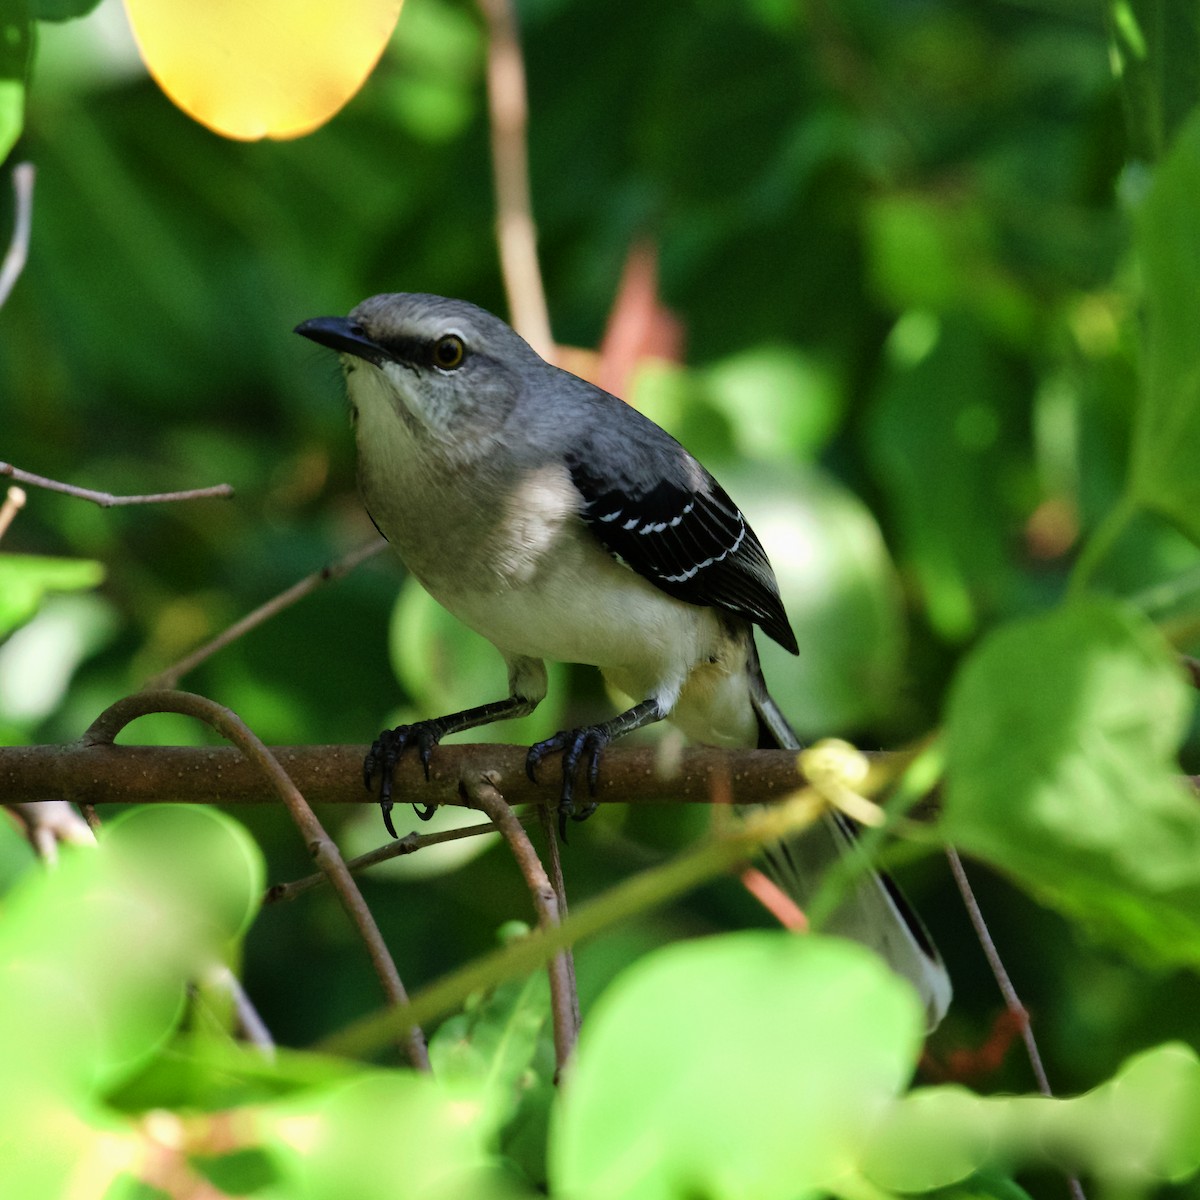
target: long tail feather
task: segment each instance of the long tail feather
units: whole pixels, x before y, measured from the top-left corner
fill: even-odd
[[[891,877],[870,868],[861,873],[823,928],[872,947],[896,972],[913,983],[925,1007],[928,1029],[936,1028],[948,1008],[953,990],[943,960],[920,918]],[[803,907],[810,902],[826,869],[846,855],[860,855],[852,823],[838,813],[830,813],[820,824],[797,837],[767,848],[763,855],[766,868],[776,884]],[[801,741],[767,690],[755,653],[752,649],[750,665],[752,701],[760,724],[759,748],[801,749]]]

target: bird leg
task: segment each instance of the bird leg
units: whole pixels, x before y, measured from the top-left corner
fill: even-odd
[[[429,719],[383,731],[374,741],[363,762],[363,777],[366,788],[372,790],[373,778],[377,771],[381,771],[380,804],[385,827],[393,838],[398,837],[391,819],[393,774],[397,762],[410,747],[415,747],[427,781],[429,780],[432,751],[444,737],[499,720],[524,716],[533,711],[539,701],[513,695],[505,699],[437,718]],[[436,804],[421,805],[414,803],[413,808],[421,820],[429,820],[437,808]]]
[[[560,837],[567,842],[567,820],[583,821],[592,814],[598,805],[592,800],[576,808],[574,794],[577,771],[581,761],[586,759],[589,795],[595,795],[601,758],[604,748],[615,739],[632,731],[664,719],[666,713],[657,699],[648,699],[604,723],[561,731],[550,738],[532,745],[526,757],[526,772],[532,782],[537,783],[536,771],[544,756],[562,750],[562,785],[558,809]]]

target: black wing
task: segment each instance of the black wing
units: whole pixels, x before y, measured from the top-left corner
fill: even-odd
[[[648,488],[599,474],[580,454],[570,454],[566,462],[573,482],[585,501],[582,516],[600,542],[615,557],[668,594],[691,604],[722,609],[752,621],[792,653],[798,653],[798,645],[780,599],[774,575],[762,546],[734,502],[712,477],[692,460],[700,485],[694,489],[662,478]]]

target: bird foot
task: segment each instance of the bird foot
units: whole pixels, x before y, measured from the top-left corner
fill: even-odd
[[[363,762],[363,780],[368,791],[372,790],[373,779],[377,771],[381,773],[379,801],[385,827],[393,839],[398,837],[392,821],[392,790],[394,769],[403,754],[411,747],[415,747],[427,781],[430,777],[431,756],[443,733],[438,721],[430,720],[397,727],[383,732],[376,738]],[[429,820],[437,809],[437,804],[421,805],[414,803],[413,807],[418,817],[424,821]]]
[[[560,838],[567,843],[567,820],[584,821],[598,808],[594,800],[577,806],[574,795],[577,776],[581,761],[587,760],[586,776],[589,794],[595,795],[602,753],[613,737],[604,726],[587,726],[572,730],[561,731],[550,738],[535,744],[529,749],[526,760],[526,773],[532,782],[537,783],[537,769],[544,756],[562,751],[562,784],[558,809]]]

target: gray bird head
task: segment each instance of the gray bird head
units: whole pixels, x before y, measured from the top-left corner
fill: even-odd
[[[390,407],[415,436],[423,436],[448,446],[462,446],[464,438],[482,436],[501,427],[517,400],[524,377],[544,366],[543,360],[504,322],[473,304],[432,295],[398,293],[377,295],[362,302],[346,317],[321,317],[300,323],[295,332],[339,352],[356,419],[367,406]]]

